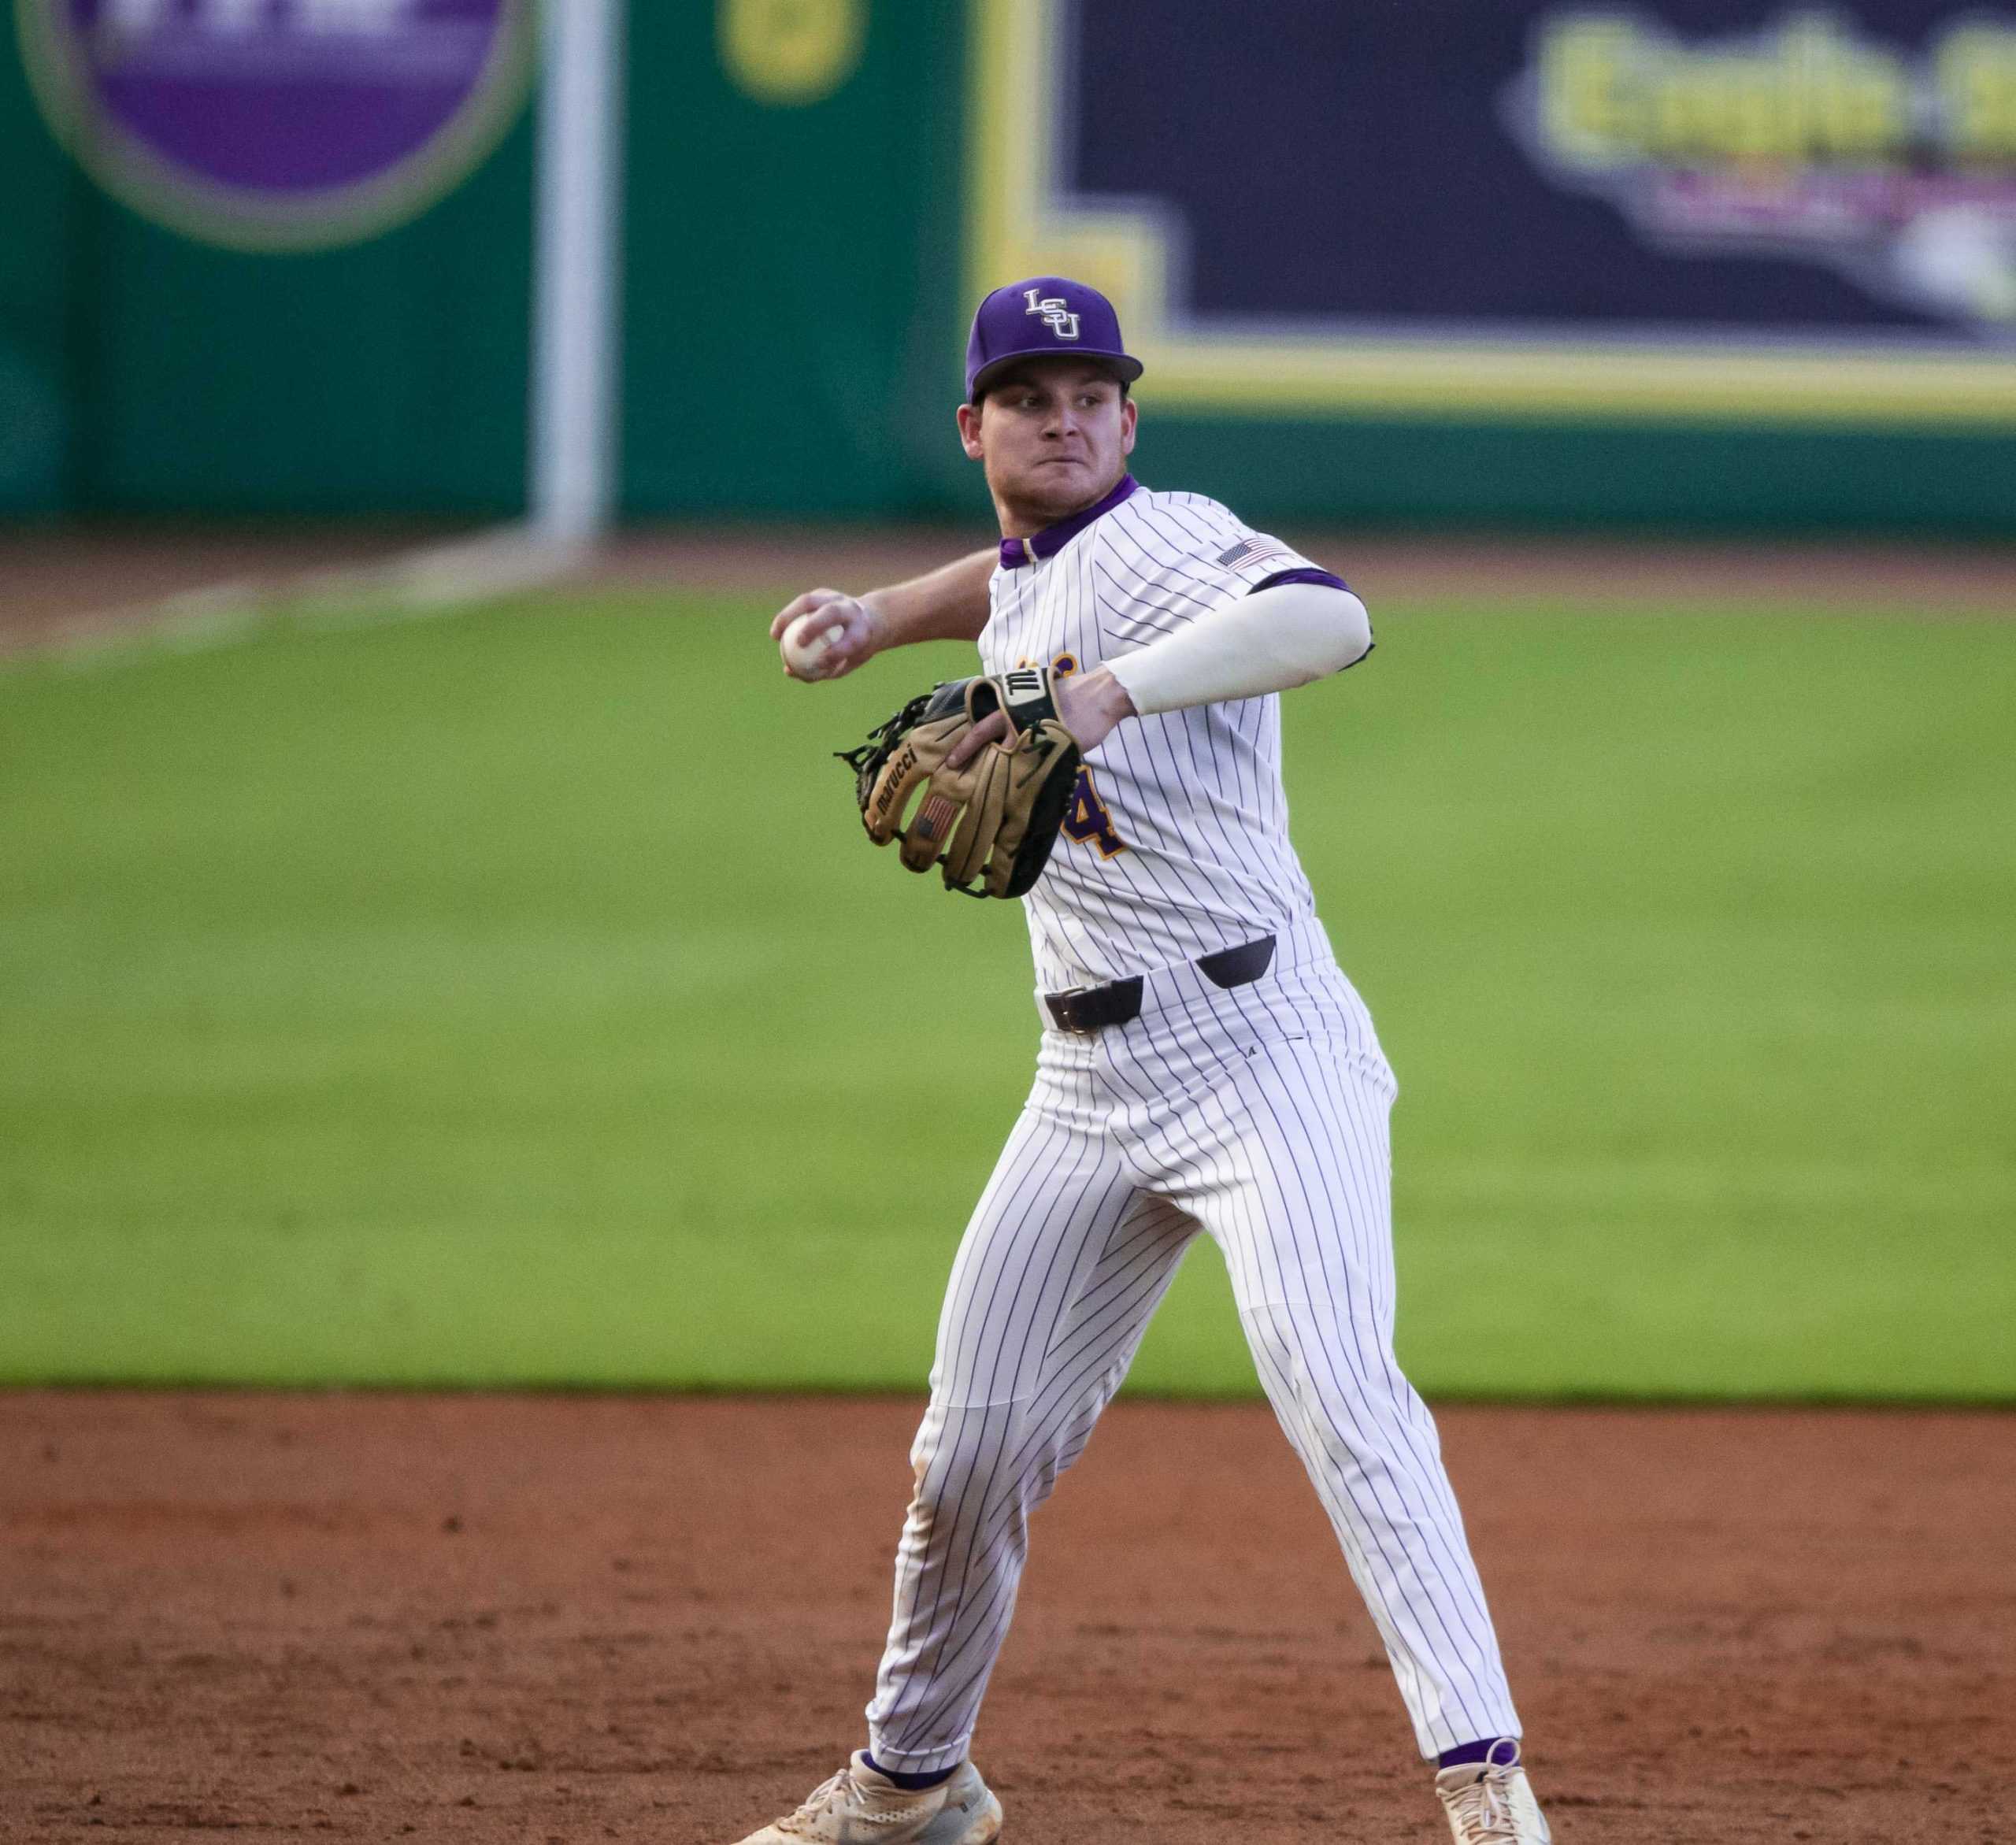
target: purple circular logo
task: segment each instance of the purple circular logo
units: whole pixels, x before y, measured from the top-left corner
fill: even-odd
[[[203,239],[244,249],[309,249],[362,239],[418,213],[461,182],[490,150],[521,105],[530,61],[528,0],[16,0],[24,59],[43,105],[65,143],[108,190],[146,214]]]

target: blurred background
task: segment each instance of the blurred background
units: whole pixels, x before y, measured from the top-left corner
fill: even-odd
[[[1828,13],[1747,0],[1270,6],[1266,15],[1169,0],[16,0],[0,60],[0,1379],[917,1388],[955,1239],[1025,1089],[1033,1040],[1020,914],[950,902],[862,845],[839,749],[962,652],[933,648],[814,689],[781,679],[766,619],[815,582],[862,590],[988,540],[986,496],[953,438],[966,317],[984,289],[1023,273],[1073,274],[1110,292],[1143,359],[1141,478],[1212,494],[1346,575],[1373,608],[1374,661],[1287,702],[1295,832],[1343,964],[1369,998],[1403,1087],[1395,1123],[1403,1361],[1440,1395],[2009,1399],[2016,1380],[2016,13],[1949,0],[1870,0]],[[1214,1395],[1255,1391],[1214,1251],[1199,1249],[1141,1356],[1137,1386]]]

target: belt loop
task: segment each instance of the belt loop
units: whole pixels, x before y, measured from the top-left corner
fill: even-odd
[[[1196,965],[1206,978],[1219,988],[1228,990],[1253,983],[1263,975],[1271,963],[1276,950],[1276,938],[1271,934],[1251,942],[1199,958]]]

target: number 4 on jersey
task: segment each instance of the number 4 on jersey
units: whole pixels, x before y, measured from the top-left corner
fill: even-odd
[[[1093,784],[1089,768],[1081,765],[1061,831],[1076,842],[1095,845],[1102,857],[1110,858],[1128,848],[1113,824],[1112,816]],[[1052,672],[1060,678],[1078,671],[1078,661],[1071,653],[1058,654],[1052,662]],[[1032,663],[1025,658],[1017,665],[1026,669]]]
[[[1103,858],[1110,858],[1127,849],[1115,828],[1111,815],[1093,784],[1089,768],[1081,765],[1062,829],[1073,841],[1095,845]]]

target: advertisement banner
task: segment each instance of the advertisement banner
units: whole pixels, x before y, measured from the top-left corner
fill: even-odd
[[[143,214],[201,240],[245,249],[317,249],[367,238],[416,215],[461,182],[493,146],[522,102],[530,61],[530,0],[16,0],[23,59],[50,125],[104,187]]]
[[[1955,0],[1868,0],[1851,13],[1729,0],[1652,0],[1636,9],[1552,0],[1353,9],[1323,0],[1276,0],[1262,31],[1239,9],[1195,6],[1175,21],[1159,0],[976,0],[969,288],[1017,272],[1070,272],[1119,291],[1162,402],[1210,413],[2016,425],[2016,15]]]

